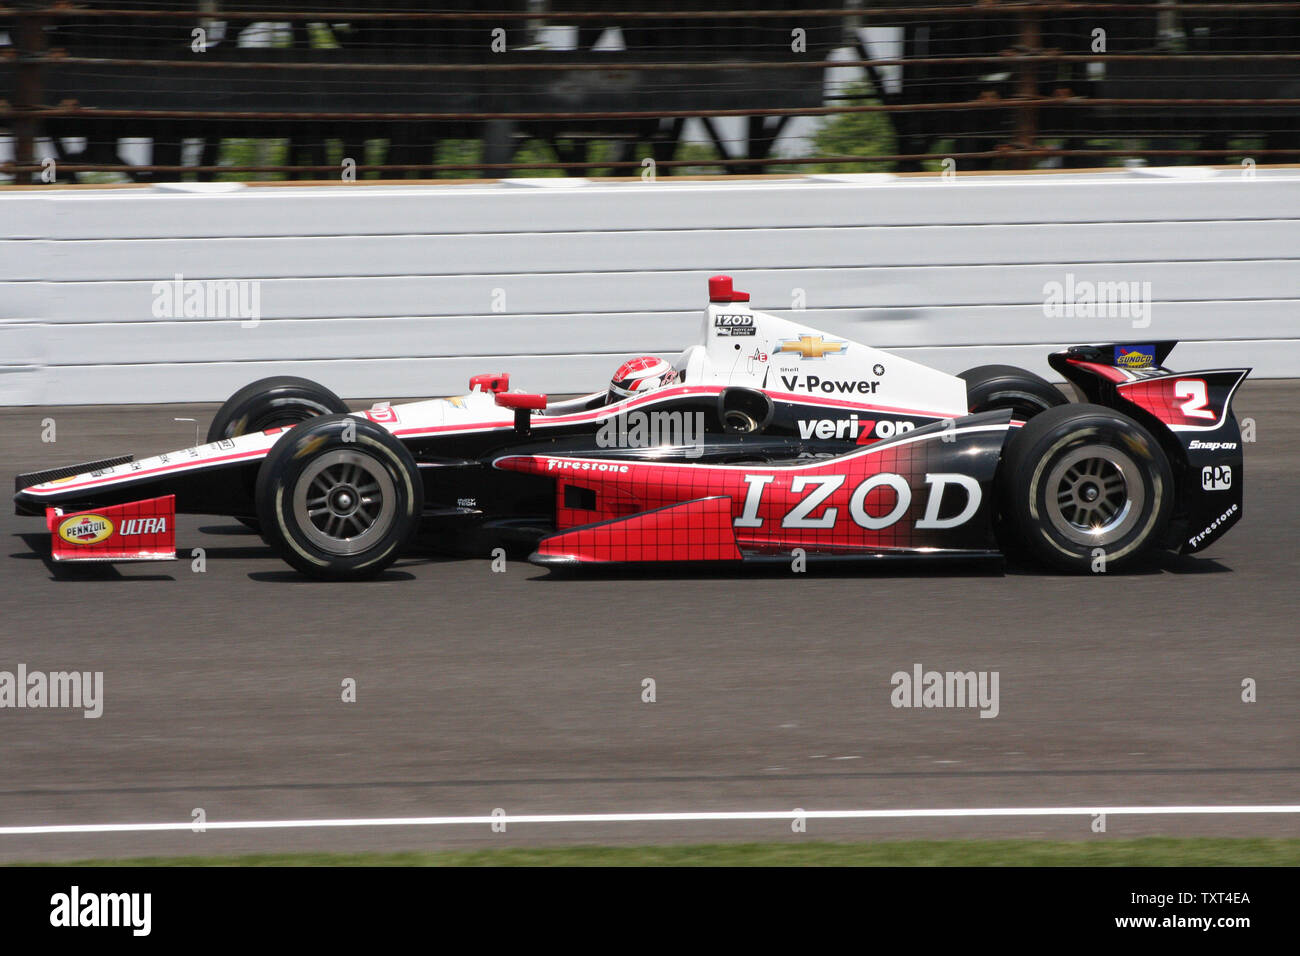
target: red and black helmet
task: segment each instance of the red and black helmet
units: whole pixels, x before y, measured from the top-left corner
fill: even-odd
[[[677,379],[677,373],[666,360],[653,356],[643,356],[629,360],[619,367],[611,380],[610,389],[611,401],[618,401],[674,383]]]

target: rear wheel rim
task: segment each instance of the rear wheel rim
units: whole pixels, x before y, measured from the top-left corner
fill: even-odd
[[[1050,470],[1045,487],[1047,517],[1055,530],[1071,542],[1088,546],[1104,546],[1123,539],[1139,522],[1147,496],[1146,481],[1136,462],[1125,452],[1107,445],[1091,444],[1075,448],[1064,455]]]
[[[319,456],[306,467],[295,483],[293,495],[293,510],[297,525],[310,543],[321,550],[334,555],[353,555],[367,550],[385,537],[394,524],[397,510],[396,487],[387,469],[371,455],[359,451],[339,449]]]

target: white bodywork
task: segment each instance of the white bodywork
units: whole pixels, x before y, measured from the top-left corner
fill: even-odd
[[[687,349],[678,365],[686,372],[686,382],[758,387],[770,391],[839,399],[887,408],[922,412],[940,417],[967,415],[967,394],[964,380],[868,346],[832,336],[795,322],[752,310],[747,302],[710,303],[704,314],[703,345]]]
[[[632,408],[652,405],[679,395],[739,386],[764,390],[777,397],[807,398],[842,408],[845,404],[943,418],[967,414],[966,387],[961,379],[868,346],[826,334],[798,323],[752,310],[747,302],[711,302],[703,313],[702,343],[688,348],[674,362],[680,382],[612,404],[590,407],[601,393],[550,404],[533,418],[533,429],[588,420],[594,423]],[[31,486],[24,491],[33,496],[59,496],[78,489],[106,487],[131,480],[264,458],[284,429],[270,429]],[[460,396],[373,407],[353,414],[385,426],[398,438],[514,427],[514,413],[497,405],[494,393],[478,390]]]

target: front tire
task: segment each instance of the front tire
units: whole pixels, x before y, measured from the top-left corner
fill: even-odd
[[[415,461],[404,445],[380,425],[349,415],[333,415],[299,425],[283,435],[260,466],[255,495],[263,535],[290,565],[308,576],[323,580],[349,580],[373,577],[391,565],[416,530],[423,507],[423,487]]]
[[[1065,571],[1120,570],[1138,562],[1162,541],[1174,502],[1174,480],[1166,455],[1149,432],[1133,419],[1102,406],[1073,404],[1046,410],[1032,419],[1011,438],[999,474],[1004,510],[1016,539],[1035,559]]]
[[[324,415],[346,413],[349,409],[342,399],[330,390],[311,380],[294,376],[272,376],[253,382],[236,391],[219,409],[208,429],[206,441],[210,443],[276,427],[291,426]],[[236,516],[236,520],[252,530],[260,532],[260,523],[251,516]]]
[[[334,392],[315,382],[295,376],[273,376],[256,381],[238,390],[221,406],[209,427],[206,439],[209,443],[276,427],[297,424],[319,416],[349,412],[348,406]]]

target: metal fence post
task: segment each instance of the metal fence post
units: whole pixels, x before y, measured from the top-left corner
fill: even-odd
[[[16,66],[15,72],[14,107],[16,114],[14,122],[16,171],[15,182],[32,181],[37,163],[36,140],[40,133],[39,113],[42,105],[46,54],[43,11],[46,5],[42,0],[19,0],[16,5],[14,42]]]
[[[1034,148],[1038,130],[1038,71],[1037,60],[1023,59],[1019,65],[1019,78],[1017,86],[1017,99],[1023,101],[1015,108],[1016,128],[1013,149],[1017,152]],[[1018,11],[1018,42],[1016,51],[1024,58],[1041,54],[1041,15],[1035,11]],[[1012,168],[1027,169],[1032,165],[1032,156],[1021,153],[1012,157]]]

